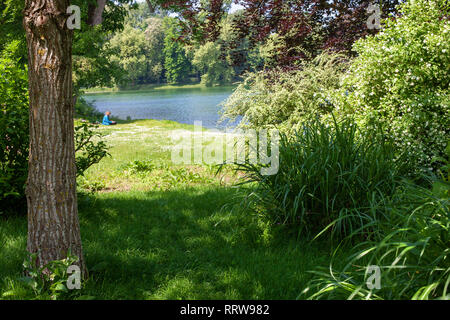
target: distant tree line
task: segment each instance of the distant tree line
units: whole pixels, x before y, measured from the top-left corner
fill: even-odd
[[[184,29],[183,20],[178,16],[169,15],[167,11],[160,8],[152,12],[146,3],[138,3],[129,13],[125,19],[123,30],[118,30],[109,36],[102,47],[103,54],[108,58],[108,66],[113,83],[118,86],[130,86],[142,84],[161,83],[167,83],[174,84],[192,82],[200,82],[208,86],[228,84],[238,79],[244,69],[258,69],[264,59],[264,54],[258,50],[249,50],[243,63],[236,64],[233,60],[231,46],[226,45],[234,41],[232,30],[232,22],[237,13],[224,15],[221,19],[221,30],[216,40],[202,41],[191,38],[189,42],[184,35]],[[85,74],[90,65],[79,63],[85,59],[81,55],[74,63],[78,63],[77,70]],[[241,42],[241,46],[248,49],[247,42],[245,38]],[[90,86],[86,82],[84,86]]]

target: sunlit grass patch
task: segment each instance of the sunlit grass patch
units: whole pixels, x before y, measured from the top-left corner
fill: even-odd
[[[312,277],[306,272],[318,265],[326,266],[329,262],[330,254],[326,246],[299,242],[283,236],[281,231],[277,237],[269,237],[264,232],[265,225],[259,225],[244,215],[238,215],[226,205],[236,201],[238,190],[232,186],[237,179],[230,167],[226,167],[216,176],[217,167],[206,165],[175,165],[170,162],[170,151],[160,147],[167,144],[167,134],[172,128],[189,131],[192,127],[171,122],[146,120],[119,124],[113,127],[100,127],[106,134],[105,139],[111,146],[110,152],[112,156],[89,168],[85,175],[78,178],[78,204],[84,253],[90,276],[77,296],[105,299],[293,299]],[[0,220],[0,299],[50,299],[48,295],[36,297],[31,289],[19,280],[23,273],[22,263],[26,256],[26,218]],[[128,137],[119,133],[127,132]]]

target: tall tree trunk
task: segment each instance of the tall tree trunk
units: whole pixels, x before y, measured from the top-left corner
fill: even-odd
[[[95,5],[93,4],[89,4],[88,9],[88,18],[87,23],[92,26],[98,25],[102,23],[102,14],[105,8],[106,2],[106,0],[97,0]]]
[[[28,177],[26,190],[28,209],[28,237],[27,250],[38,255],[37,265],[42,266],[51,261],[65,258],[69,250],[80,259],[79,265],[84,276],[86,271],[83,257],[77,208],[76,185],[76,173],[74,143],[74,128],[73,117],[74,111],[72,81],[72,44],[73,32],[67,28],[66,21],[68,17],[66,11],[70,0],[25,0],[24,19],[28,49],[30,117],[30,144]]]
[[[151,0],[146,0],[150,13],[153,13],[151,14],[155,13],[155,7],[152,3]]]

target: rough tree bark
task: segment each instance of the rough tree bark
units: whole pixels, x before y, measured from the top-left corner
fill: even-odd
[[[73,32],[67,28],[66,20],[69,16],[66,12],[70,0],[26,0],[24,12],[24,26],[26,33],[28,52],[30,119],[30,144],[28,177],[26,190],[28,209],[28,237],[27,250],[32,253],[37,253],[37,265],[42,266],[53,260],[66,258],[68,250],[80,258],[80,265],[83,275],[87,275],[83,256],[77,208],[75,155],[74,146],[74,124],[73,119],[74,111],[72,85],[72,44]]]
[[[106,0],[96,0],[96,5],[92,4],[91,3],[88,7],[88,18],[87,23],[92,26],[98,25],[102,23],[102,14],[105,8],[106,2]]]

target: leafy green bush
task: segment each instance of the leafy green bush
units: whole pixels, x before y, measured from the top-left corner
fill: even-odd
[[[234,121],[237,117],[242,117],[241,126],[258,127],[268,127],[272,126],[294,128],[300,127],[302,122],[331,112],[333,107],[327,98],[330,90],[337,89],[342,75],[347,66],[342,56],[325,52],[310,62],[303,62],[300,70],[290,71],[279,70],[268,72],[250,73],[247,77],[236,89],[224,104],[222,122],[228,119]]]
[[[0,58],[0,209],[0,216],[4,208],[11,208],[18,211],[17,203],[24,201],[24,187],[27,175],[28,155],[28,86],[26,69],[15,59],[15,53],[19,46],[18,42],[13,42],[5,48]]]
[[[449,285],[450,281],[450,185],[437,180],[436,183],[446,186],[446,193],[435,193],[423,187],[406,183],[398,192],[389,206],[384,209],[388,218],[380,222],[378,226],[383,235],[382,239],[364,241],[355,247],[352,254],[348,258],[348,263],[341,272],[335,271],[331,265],[329,270],[318,271],[314,272],[317,276],[303,294],[311,299],[331,298],[370,299],[450,299]],[[380,288],[369,289],[366,285],[367,277],[367,267],[375,265],[380,267]]]
[[[450,137],[450,97],[449,93],[450,77],[450,26],[448,19],[450,8],[446,0],[416,0],[407,1],[400,5],[400,16],[395,19],[388,19],[379,33],[356,42],[354,46],[358,56],[352,63],[348,73],[344,78],[342,92],[334,102],[340,113],[354,115],[360,125],[368,130],[381,124],[394,139],[397,148],[407,151],[408,161],[413,171],[418,171],[419,166],[430,170],[433,157],[442,155]]]
[[[69,252],[66,259],[52,261],[42,267],[36,267],[35,261],[37,257],[37,254],[30,254],[30,258],[24,261],[23,265],[27,276],[23,277],[20,279],[27,287],[32,289],[34,296],[33,298],[40,299],[47,299],[49,298],[53,300],[62,299],[72,299],[79,296],[79,290],[71,290],[67,288],[67,282],[69,275],[67,272],[68,268],[78,262],[78,257]],[[20,292],[16,292],[12,290],[3,294],[4,297],[11,296],[20,295]]]
[[[102,159],[106,156],[110,155],[108,152],[108,147],[105,142],[100,139],[104,136],[99,132],[94,130],[99,126],[93,124],[89,124],[87,121],[82,122],[75,126],[75,145],[76,159],[75,159],[77,170],[77,176],[82,176],[86,170],[94,164],[98,163]]]
[[[303,128],[292,135],[281,134],[279,149],[279,171],[273,175],[261,176],[259,166],[250,164],[237,165],[237,169],[245,172],[244,182],[256,182],[257,187],[248,197],[248,205],[257,211],[261,217],[273,224],[285,224],[302,234],[310,236],[327,227],[331,232],[331,236],[341,238],[367,225],[361,232],[368,236],[374,227],[369,227],[370,223],[375,224],[383,218],[375,208],[379,203],[383,203],[385,197],[393,194],[402,171],[401,163],[394,161],[395,151],[390,141],[382,139],[376,140],[360,131],[352,120],[346,120],[329,126],[318,121],[308,121]]]
[[[90,180],[85,177],[86,176],[82,176],[77,179],[77,186],[80,187],[79,192],[83,192],[86,193],[86,192],[91,193],[91,194],[105,189],[107,184],[103,181],[98,179],[94,180]]]

